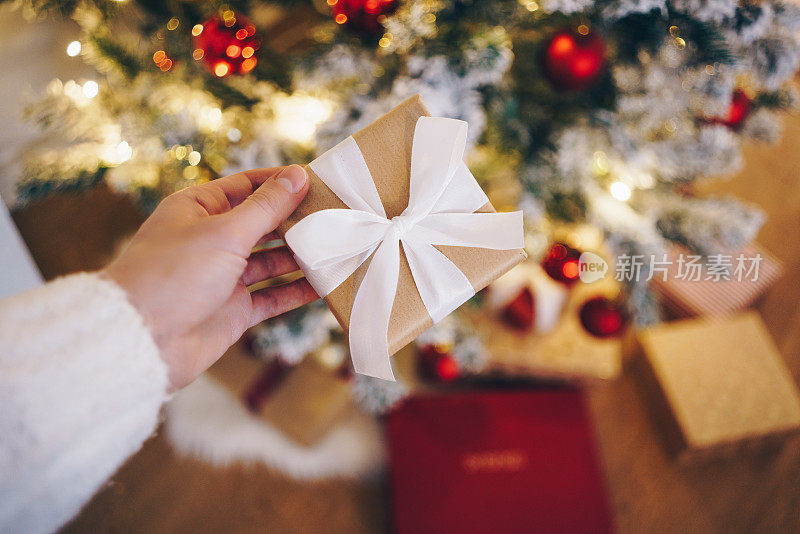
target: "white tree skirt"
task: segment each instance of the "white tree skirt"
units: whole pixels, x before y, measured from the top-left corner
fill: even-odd
[[[382,469],[385,455],[380,425],[374,418],[356,411],[331,431],[313,447],[304,447],[293,442],[275,428],[251,415],[241,403],[222,386],[209,377],[203,376],[177,394],[166,406],[166,436],[177,451],[223,466],[235,463],[262,463],[295,479],[309,480],[333,477],[355,478],[375,475]]]

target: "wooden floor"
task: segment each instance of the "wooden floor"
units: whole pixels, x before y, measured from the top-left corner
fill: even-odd
[[[641,386],[633,373],[627,370],[620,380],[591,389],[589,397],[620,532],[800,532],[800,437],[792,438],[779,447],[727,457],[699,465],[679,465],[667,456],[656,428],[642,400]],[[216,469],[199,461],[178,457],[158,435],[125,465],[65,530],[69,532],[123,531],[130,532],[266,531],[273,533],[370,533],[387,531],[388,514],[382,480],[351,482],[334,481],[310,484],[292,482],[261,467]],[[758,241],[783,261],[787,274],[758,306],[797,382],[800,377],[800,117],[790,117],[781,144],[772,147],[752,146],[746,148],[746,168],[731,181],[707,186],[706,192],[729,192],[762,206],[770,215]],[[58,197],[14,215],[45,275],[51,277],[70,270],[98,268],[112,251],[114,238],[134,228],[140,222],[132,205],[102,189],[79,197]]]

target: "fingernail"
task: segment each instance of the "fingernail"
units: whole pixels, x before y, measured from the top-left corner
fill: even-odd
[[[287,191],[293,194],[298,193],[304,186],[307,180],[307,174],[305,170],[298,165],[291,165],[280,172],[275,180]]]

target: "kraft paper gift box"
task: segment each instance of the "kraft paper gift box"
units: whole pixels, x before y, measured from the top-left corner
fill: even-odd
[[[355,409],[350,392],[349,378],[336,369],[331,369],[321,364],[314,354],[307,355],[297,366],[289,367],[276,360],[266,363],[239,351],[232,351],[214,365],[209,371],[212,377],[232,393],[254,416],[273,427],[298,444],[305,446],[313,446]]]
[[[419,95],[412,97],[352,136],[361,152],[374,182],[388,219],[400,215],[409,204],[411,154],[416,125],[420,118],[430,116]],[[407,345],[433,324],[414,281],[403,247],[400,247],[400,260],[398,284],[389,322],[387,338],[390,355]],[[508,250],[494,250],[483,248],[433,245],[466,276],[476,292],[523,260],[527,256],[522,249]],[[298,208],[278,229],[281,237],[306,216],[324,209],[347,209],[347,205],[330,190],[309,166],[305,166],[310,182],[308,194]],[[345,331],[348,331],[354,299],[371,261],[367,259],[349,278],[323,298]],[[476,212],[495,213],[493,206],[488,202]]]
[[[789,371],[758,314],[752,311],[735,315],[721,322],[702,319],[687,319],[659,325],[636,333],[642,350],[637,360],[648,396],[670,451],[683,457],[698,458],[735,450],[746,443],[755,445],[796,430],[800,427],[800,395]]]

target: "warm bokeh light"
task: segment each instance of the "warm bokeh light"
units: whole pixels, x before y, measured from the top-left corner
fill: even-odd
[[[255,59],[256,58],[249,58],[242,62],[240,69],[241,72],[244,73],[250,72],[256,65],[257,63]]]
[[[237,45],[231,45],[226,48],[226,55],[231,58],[238,58],[241,54],[241,49],[242,48]]]
[[[230,69],[229,65],[224,62],[220,62],[215,65],[214,70],[214,74],[219,77],[223,77],[229,73]]]
[[[227,135],[228,140],[235,143],[236,142],[240,141],[242,137],[242,131],[237,128],[232,128],[228,130]]]
[[[73,41],[68,44],[66,50],[67,56],[74,57],[79,55],[82,49],[82,44],[78,41]]]
[[[85,83],[82,88],[82,92],[85,97],[91,99],[98,95],[99,89],[97,82],[90,80]]]
[[[628,200],[631,196],[631,190],[629,186],[623,182],[617,181],[612,183],[610,187],[610,192],[613,197],[618,200],[623,202]]]
[[[579,266],[577,261],[569,261],[565,262],[562,268],[563,274],[566,278],[571,279],[576,279],[579,275]]]
[[[331,116],[333,109],[333,105],[330,101],[324,100],[307,95],[295,94],[296,95],[282,97],[277,100],[275,108],[275,123],[276,131],[281,133],[286,138],[299,143],[309,143],[313,140],[317,127]]]

